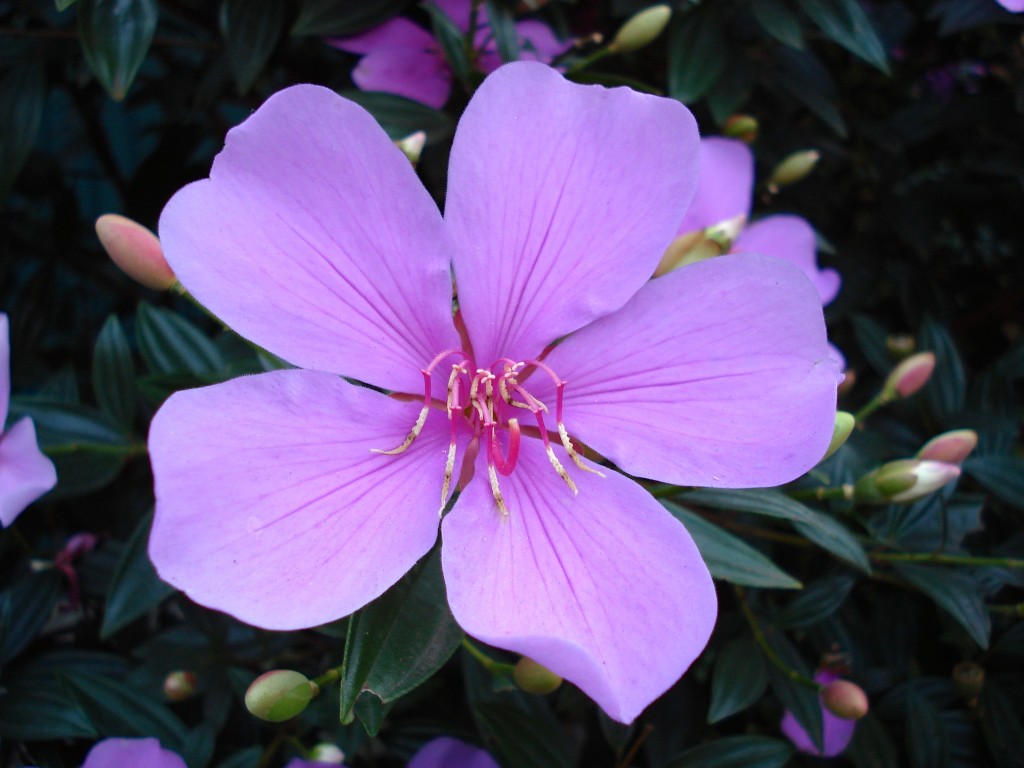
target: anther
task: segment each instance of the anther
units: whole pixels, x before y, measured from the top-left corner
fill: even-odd
[[[402,444],[392,449],[387,450],[371,448],[369,452],[386,455],[396,455],[402,453],[409,448],[424,426],[430,410],[429,406],[425,405],[421,410],[413,428],[406,437]]]
[[[586,465],[575,449],[563,423],[559,422],[557,426],[560,438],[563,446],[567,453],[571,458],[576,466],[583,470],[597,475],[601,477],[606,477],[603,473]]]
[[[505,517],[508,517],[509,513],[500,490],[495,465],[491,462],[488,466],[488,474],[493,497],[500,513]]]

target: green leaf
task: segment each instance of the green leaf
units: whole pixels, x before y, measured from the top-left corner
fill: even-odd
[[[854,579],[846,575],[839,575],[820,579],[808,585],[786,607],[773,623],[780,628],[805,627],[832,616],[846,599],[855,583]]]
[[[780,669],[773,664],[768,667],[773,689],[785,708],[792,713],[816,746],[821,749],[823,745],[823,716],[819,694],[807,686],[792,679]],[[791,669],[806,677],[811,677],[810,671],[803,659],[784,634],[774,633],[769,637],[769,642],[783,663]]]
[[[465,45],[463,33],[451,18],[436,4],[428,1],[423,6],[431,18],[434,35],[440,46],[445,58],[455,77],[465,87],[470,86],[471,76],[471,65]]]
[[[899,756],[895,746],[878,719],[870,713],[858,721],[851,744],[846,753],[853,761],[856,768],[899,768]]]
[[[107,592],[107,602],[100,635],[102,639],[106,639],[128,624],[142,616],[175,591],[173,587],[160,580],[148,556],[147,548],[152,519],[152,512],[142,519],[126,545],[122,557],[115,570]]]
[[[804,45],[803,34],[799,18],[787,5],[780,0],[755,0],[749,6],[758,22],[767,33],[780,42],[795,49],[802,49]]]
[[[397,95],[380,92],[341,91],[340,94],[367,109],[392,139],[399,139],[421,130],[427,134],[427,145],[448,138],[454,132],[454,123],[446,114],[418,102]]]
[[[217,733],[215,729],[208,723],[203,723],[190,731],[185,741],[182,756],[189,768],[205,768],[209,765],[214,751]]]
[[[1009,456],[992,455],[988,456],[969,457],[963,464],[963,469],[983,486],[1006,502],[1019,509],[1024,509],[1024,458]]]
[[[288,7],[283,0],[224,0],[221,6],[220,27],[226,43],[228,59],[239,93],[244,94],[248,92],[256,78],[264,68],[271,54],[284,33],[288,15]]]
[[[800,5],[805,12],[821,29],[832,40],[885,74],[890,74],[884,46],[865,11],[856,0],[799,0]]]
[[[669,55],[668,60],[668,95],[686,104],[690,104],[705,96],[725,67],[727,47],[724,32],[716,14],[706,7],[674,14],[668,32]]]
[[[867,574],[871,573],[870,561],[864,549],[849,530],[840,522],[823,513],[814,512],[814,521],[809,523],[801,521],[794,522],[794,528],[803,536],[841,560]]]
[[[520,53],[519,39],[515,24],[515,16],[510,6],[500,0],[486,0],[485,5],[487,18],[502,62],[518,61]]]
[[[835,131],[840,137],[845,138],[847,134],[845,123],[836,106],[837,97],[835,85],[829,72],[809,50],[797,50],[786,47],[780,47],[772,52],[780,69],[774,80],[780,88],[806,107]]]
[[[991,628],[990,618],[984,602],[979,593],[979,586],[973,579],[964,573],[940,567],[901,563],[894,563],[894,568],[899,575],[930,598],[964,628],[973,640],[984,650],[988,647]]]
[[[877,373],[884,376],[890,371],[894,364],[887,347],[887,333],[884,327],[870,316],[858,313],[853,313],[850,318],[852,323],[855,337],[860,348],[870,364]]]
[[[794,753],[793,747],[783,740],[760,736],[727,736],[706,744],[691,748],[673,758],[665,768],[780,768],[785,765]]]
[[[936,363],[934,373],[920,393],[929,412],[937,418],[962,411],[966,400],[966,381],[963,363],[952,339],[947,330],[941,325],[930,319],[925,319],[919,331],[919,346],[922,351],[929,350],[935,353]]]
[[[765,657],[752,637],[744,636],[732,640],[723,647],[715,661],[712,679],[711,700],[706,722],[712,724],[743,710],[753,704],[765,693],[769,680],[769,674]]]
[[[157,26],[158,10],[156,0],[80,0],[77,13],[80,42],[87,61],[94,74],[113,99],[119,101],[124,98],[150,47]]]
[[[410,0],[377,0],[371,3],[353,2],[353,0],[302,0],[299,14],[291,31],[291,35],[336,36],[345,36],[352,35],[382,23],[396,15],[408,4]]]
[[[737,537],[723,530],[691,511],[679,505],[663,501],[663,505],[686,527],[713,577],[737,584],[756,587],[790,589],[800,589],[801,583],[776,566],[772,561]]]
[[[948,736],[939,713],[930,700],[915,690],[910,688],[906,695],[906,743],[911,767],[916,768],[947,768],[950,761]]]
[[[474,712],[497,743],[498,750],[503,757],[502,765],[506,768],[570,768],[573,764],[571,752],[564,733],[553,718],[538,717],[510,703],[498,702],[487,702],[474,705]]]
[[[58,11],[63,11],[72,6],[78,0],[55,0],[55,6]]]
[[[745,70],[737,66],[733,66],[723,70],[706,97],[708,106],[716,123],[721,126],[730,116],[734,114],[749,97],[753,86],[751,79]]]
[[[226,373],[226,363],[216,345],[191,323],[176,313],[143,303],[139,306],[136,322],[136,334],[140,350],[150,369],[157,373],[167,375],[189,373],[200,379],[214,379]]]
[[[350,621],[343,662],[340,689],[342,724],[353,720],[353,710],[364,691],[371,694],[384,704],[392,702],[415,688],[436,672],[452,655],[460,643],[462,633],[448,610],[438,555],[434,554],[380,597],[353,615]]]
[[[157,737],[164,748],[181,753],[188,734],[182,722],[153,696],[140,693],[119,681],[87,672],[74,672],[60,675],[61,684],[78,703],[101,737]]]
[[[35,61],[25,61],[14,66],[0,81],[0,113],[3,117],[3,129],[0,133],[0,203],[6,198],[34,146],[43,115],[46,96],[46,80],[42,64]]]
[[[49,570],[39,573],[30,573],[21,578],[9,589],[0,594],[0,665],[5,664],[24,650],[39,633],[52,616],[63,587],[63,575],[57,571]]]
[[[126,433],[133,425],[138,394],[135,382],[135,372],[130,346],[116,315],[110,315],[104,325],[94,346],[92,364],[92,382],[96,398],[102,412],[110,422],[117,425]]]
[[[260,747],[254,746],[236,753],[218,764],[216,768],[258,768],[263,752]]]

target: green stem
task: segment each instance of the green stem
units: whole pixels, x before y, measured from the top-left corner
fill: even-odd
[[[854,486],[851,484],[844,484],[840,486],[830,487],[821,487],[789,491],[787,495],[794,499],[808,499],[821,501],[831,499],[836,499],[851,500],[853,497],[853,490]]]
[[[567,69],[566,76],[569,77],[581,71],[590,65],[606,57],[614,52],[609,46],[604,46],[576,61]]]
[[[489,672],[493,675],[511,675],[516,665],[497,661],[486,654],[482,651],[466,637],[464,636],[461,642],[463,648],[480,663]]]
[[[313,679],[312,682],[320,688],[324,686],[333,684],[339,681],[341,677],[341,666],[329,669],[321,675]]]
[[[858,425],[877,410],[882,407],[892,402],[893,398],[884,391],[877,394],[860,409],[854,415],[855,420]]]
[[[746,598],[746,590],[734,584],[734,589],[740,608],[750,627],[756,641],[770,662],[791,680],[820,693],[822,687],[815,681],[788,666],[781,658],[770,644]]]
[[[147,454],[147,446],[141,443],[122,445],[116,445],[97,443],[70,443],[62,445],[52,446],[43,449],[48,456],[52,457],[83,453],[89,453],[109,455],[138,456]]]
[[[985,557],[977,556],[934,553],[877,552],[869,555],[872,560],[887,562],[918,562],[938,564],[976,566],[985,566],[1015,568],[1024,568],[1024,560],[1016,558]]]

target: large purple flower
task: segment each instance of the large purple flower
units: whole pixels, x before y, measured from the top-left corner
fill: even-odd
[[[159,741],[155,738],[134,739],[118,738],[109,738],[97,743],[88,754],[82,768],[186,768],[185,761],[176,753],[162,749]]]
[[[580,457],[569,432],[631,474],[680,484],[730,487],[777,484],[797,477],[821,459],[832,434],[837,373],[829,358],[818,295],[802,274],[781,260],[757,257],[711,260],[647,283],[694,190],[698,138],[692,116],[680,103],[620,89],[573,85],[545,65],[522,62],[504,66],[487,79],[467,107],[453,139],[444,219],[403,155],[363,109],[323,88],[299,85],[276,94],[229,136],[207,179],[186,187],[169,202],[159,224],[165,253],[177,276],[196,298],[241,334],[305,370],[278,371],[172,395],[154,418],[149,436],[158,502],[149,552],[162,577],[201,603],[270,629],[306,628],[347,615],[382,593],[435,545],[440,510],[461,478],[465,488],[442,524],[442,564],[451,610],[464,630],[488,643],[529,656],[581,687],[614,718],[628,722],[683,673],[704,647],[716,617],[716,598],[711,578],[686,530],[635,481]],[[461,334],[452,316],[452,267],[457,279]],[[338,374],[405,395],[392,397],[346,382]]]
[[[15,423],[5,432],[3,428],[7,418],[11,383],[9,367],[10,350],[9,341],[9,322],[6,314],[0,313],[0,522],[5,527],[10,526],[18,516],[27,506],[56,485],[56,473],[52,461],[41,452],[37,443],[34,425],[30,417],[25,417]]]
[[[439,109],[446,103],[450,94],[453,75],[439,44],[431,33],[405,18],[397,17],[357,35],[327,40],[336,48],[363,56],[352,72],[352,80],[360,90],[393,93]],[[532,20],[516,22],[522,60],[549,62],[567,48],[544,23]],[[484,73],[490,73],[502,64],[493,35],[486,21],[486,8],[480,7],[481,20],[474,34],[477,68]],[[470,29],[472,0],[434,0],[435,4],[446,13],[464,34]]]

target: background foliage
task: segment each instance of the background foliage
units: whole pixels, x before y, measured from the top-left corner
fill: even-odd
[[[94,740],[113,735],[153,735],[186,758],[190,768],[276,766],[325,739],[343,747],[352,766],[398,766],[432,735],[445,733],[487,746],[504,766],[767,766],[813,764],[778,734],[779,717],[787,707],[813,732],[821,716],[817,696],[795,678],[811,675],[824,653],[839,651],[873,704],[842,760],[858,766],[1020,766],[1024,751],[1024,592],[1024,467],[1020,432],[1024,357],[1024,22],[989,0],[711,0],[677,3],[667,32],[641,51],[601,58],[592,39],[571,50],[562,63],[580,81],[631,85],[688,102],[709,135],[736,111],[757,117],[759,179],[791,151],[814,148],[823,156],[811,176],[776,193],[760,186],[754,212],[795,211],[820,232],[824,262],[841,270],[845,286],[827,313],[831,333],[857,377],[839,405],[852,412],[869,400],[898,359],[914,348],[936,352],[937,372],[921,394],[875,413],[834,457],[788,489],[753,491],[656,490],[693,533],[717,578],[722,611],[710,647],[687,675],[629,728],[612,722],[568,684],[545,698],[517,691],[497,650],[485,664],[468,651],[445,606],[436,558],[429,559],[383,597],[346,621],[298,634],[258,631],[196,606],[157,579],[144,552],[154,499],[144,444],[148,421],[163,398],[178,389],[260,370],[267,362],[181,299],[139,288],[107,261],[91,227],[98,214],[116,210],[155,228],[161,206],[183,183],[205,176],[226,132],[278,88],[297,82],[319,82],[360,100],[394,137],[428,131],[419,174],[440,203],[453,124],[479,77],[452,62],[461,83],[443,112],[393,96],[356,92],[349,74],[357,58],[325,45],[323,36],[354,33],[401,12],[430,27],[429,13],[402,0],[360,3],[349,0],[1,0],[0,22],[0,306],[12,319],[13,419],[32,414],[44,449],[57,463],[59,486],[0,535],[0,765],[77,766]],[[958,483],[911,505],[856,506],[830,491],[888,460],[910,456],[931,436],[966,426],[981,438]],[[246,685],[266,668],[289,667],[314,676],[341,665],[340,679],[295,720],[277,725],[256,721],[241,706]],[[566,38],[612,33],[643,3],[554,1],[536,12]],[[170,702],[161,691],[164,678],[175,669],[196,672],[199,690],[185,701]],[[96,547],[72,558],[62,549],[79,532],[96,535]]]

